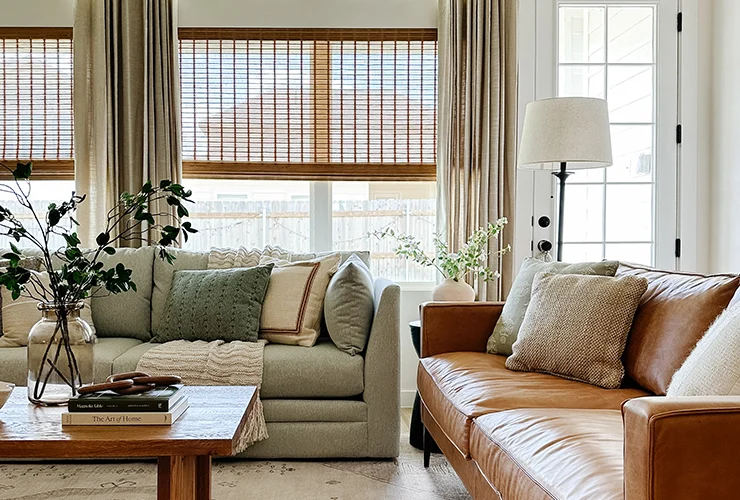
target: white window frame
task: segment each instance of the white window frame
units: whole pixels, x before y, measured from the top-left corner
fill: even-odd
[[[697,207],[700,195],[695,186],[702,175],[698,165],[697,99],[696,74],[687,76],[687,71],[697,67],[698,36],[681,41],[687,29],[695,29],[699,23],[694,19],[689,19],[686,13],[695,14],[699,8],[698,0],[654,0],[659,16],[656,43],[658,47],[656,98],[661,118],[654,150],[665,165],[667,157],[676,166],[673,173],[664,168],[656,170],[655,266],[679,269],[696,269],[698,251],[696,237],[698,224]],[[554,96],[557,88],[557,34],[558,21],[557,8],[561,1],[579,5],[623,3],[627,5],[645,3],[641,0],[592,1],[546,0],[521,0],[519,20],[519,110],[520,128],[523,121],[525,105],[530,101]],[[543,238],[555,242],[556,189],[551,174],[544,172],[519,170],[517,178],[517,220],[522,221],[516,230],[515,258],[517,265],[528,255],[537,255],[536,243]],[[684,140],[680,146],[675,143],[675,127],[683,119]],[[675,21],[678,11],[684,11],[684,34],[678,35]],[[661,83],[666,75],[674,75],[674,91],[661,88]],[[555,222],[547,228],[541,228],[536,222],[541,215],[548,215]],[[676,238],[682,239],[682,259],[677,259],[674,255]],[[676,50],[662,50],[671,39]],[[663,119],[664,115],[675,116],[675,120]]]

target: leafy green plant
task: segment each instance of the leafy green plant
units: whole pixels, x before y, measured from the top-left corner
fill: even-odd
[[[38,370],[50,366],[47,381],[52,371],[61,372],[55,368],[62,348],[73,361],[74,356],[70,348],[67,324],[68,306],[96,294],[115,294],[137,289],[130,270],[122,264],[107,267],[100,257],[115,255],[117,246],[126,241],[137,240],[158,244],[160,258],[172,264],[174,257],[168,250],[180,237],[187,242],[189,234],[197,232],[189,222],[180,222],[190,214],[185,206],[193,193],[179,184],[164,179],[157,186],[147,181],[138,193],[123,193],[114,207],[107,212],[105,230],[96,236],[94,248],[84,250],[76,229],[79,224],[73,216],[85,197],[74,193],[65,202],[49,204],[45,213],[37,212],[30,200],[30,182],[33,164],[19,162],[14,170],[0,162],[0,166],[13,175],[14,183],[0,186],[0,191],[9,194],[29,213],[38,230],[32,233],[10,209],[0,203],[0,235],[10,239],[10,251],[1,256],[10,263],[0,274],[0,284],[10,291],[14,300],[23,295],[54,306],[57,312],[57,327]],[[35,274],[21,266],[22,251],[16,246],[21,242],[40,251],[43,269],[48,273],[49,282],[45,283]],[[80,385],[79,370],[73,366],[71,379],[64,381],[71,387],[74,394]],[[148,207],[158,206],[161,200],[174,209],[176,216],[169,213],[152,213]],[[40,398],[46,383],[39,372],[35,391]],[[52,248],[53,235],[61,237],[65,243],[62,248]],[[50,349],[57,335],[61,336],[55,355],[50,355]],[[160,233],[157,241],[149,242],[146,235]],[[167,217],[172,224],[161,225],[158,220]]]
[[[471,273],[487,281],[491,281],[499,277],[499,272],[491,269],[486,263],[488,256],[494,253],[500,255],[510,251],[510,245],[501,250],[489,251],[489,241],[498,237],[500,233],[508,222],[506,218],[502,218],[484,227],[475,230],[466,243],[456,252],[450,252],[446,243],[438,236],[434,238],[436,256],[430,256],[422,249],[420,240],[412,235],[398,233],[392,227],[372,233],[380,239],[390,238],[396,241],[398,245],[394,250],[395,254],[411,260],[423,266],[434,267],[441,273],[444,278],[458,281]]]

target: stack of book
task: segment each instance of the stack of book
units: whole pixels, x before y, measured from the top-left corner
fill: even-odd
[[[68,410],[62,414],[62,425],[172,425],[185,411],[189,405],[188,397],[184,393],[181,385],[174,385],[159,389],[154,389],[145,393],[133,395],[119,395],[110,391],[76,396],[69,400]]]

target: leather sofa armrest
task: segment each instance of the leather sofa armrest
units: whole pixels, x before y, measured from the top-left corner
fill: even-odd
[[[624,484],[626,500],[676,500],[704,498],[721,499],[736,498],[740,487],[740,477],[737,473],[740,468],[740,396],[721,397],[646,397],[629,400],[622,405],[624,428]]]
[[[444,353],[462,351],[485,352],[487,341],[490,336],[503,308],[503,302],[429,302],[421,305],[421,358]]]

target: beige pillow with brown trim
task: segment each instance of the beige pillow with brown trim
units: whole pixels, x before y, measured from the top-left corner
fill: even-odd
[[[531,299],[516,342],[512,346],[513,353],[506,361],[506,367],[512,370],[543,372],[608,388],[619,388],[624,374],[624,367],[621,360],[630,328],[639,302],[648,285],[646,278],[630,276],[614,277],[537,273],[533,283]]]
[[[332,276],[337,270],[340,260],[340,254],[332,254],[327,256],[300,262],[289,262],[264,256],[260,260],[260,265],[272,263],[276,265],[272,273],[263,304],[260,326],[260,337],[274,343],[312,347],[320,334],[321,320],[326,290]]]
[[[2,296],[2,304],[1,309],[3,334],[0,338],[0,347],[20,347],[27,346],[30,329],[41,319],[41,313],[38,309],[39,301],[23,295],[14,301],[11,293],[7,288],[3,287],[1,292]],[[83,300],[85,305],[80,312],[80,317],[87,322],[95,334],[90,305],[90,298]],[[34,275],[38,276],[44,285],[49,286],[48,272],[41,272],[31,271]]]

